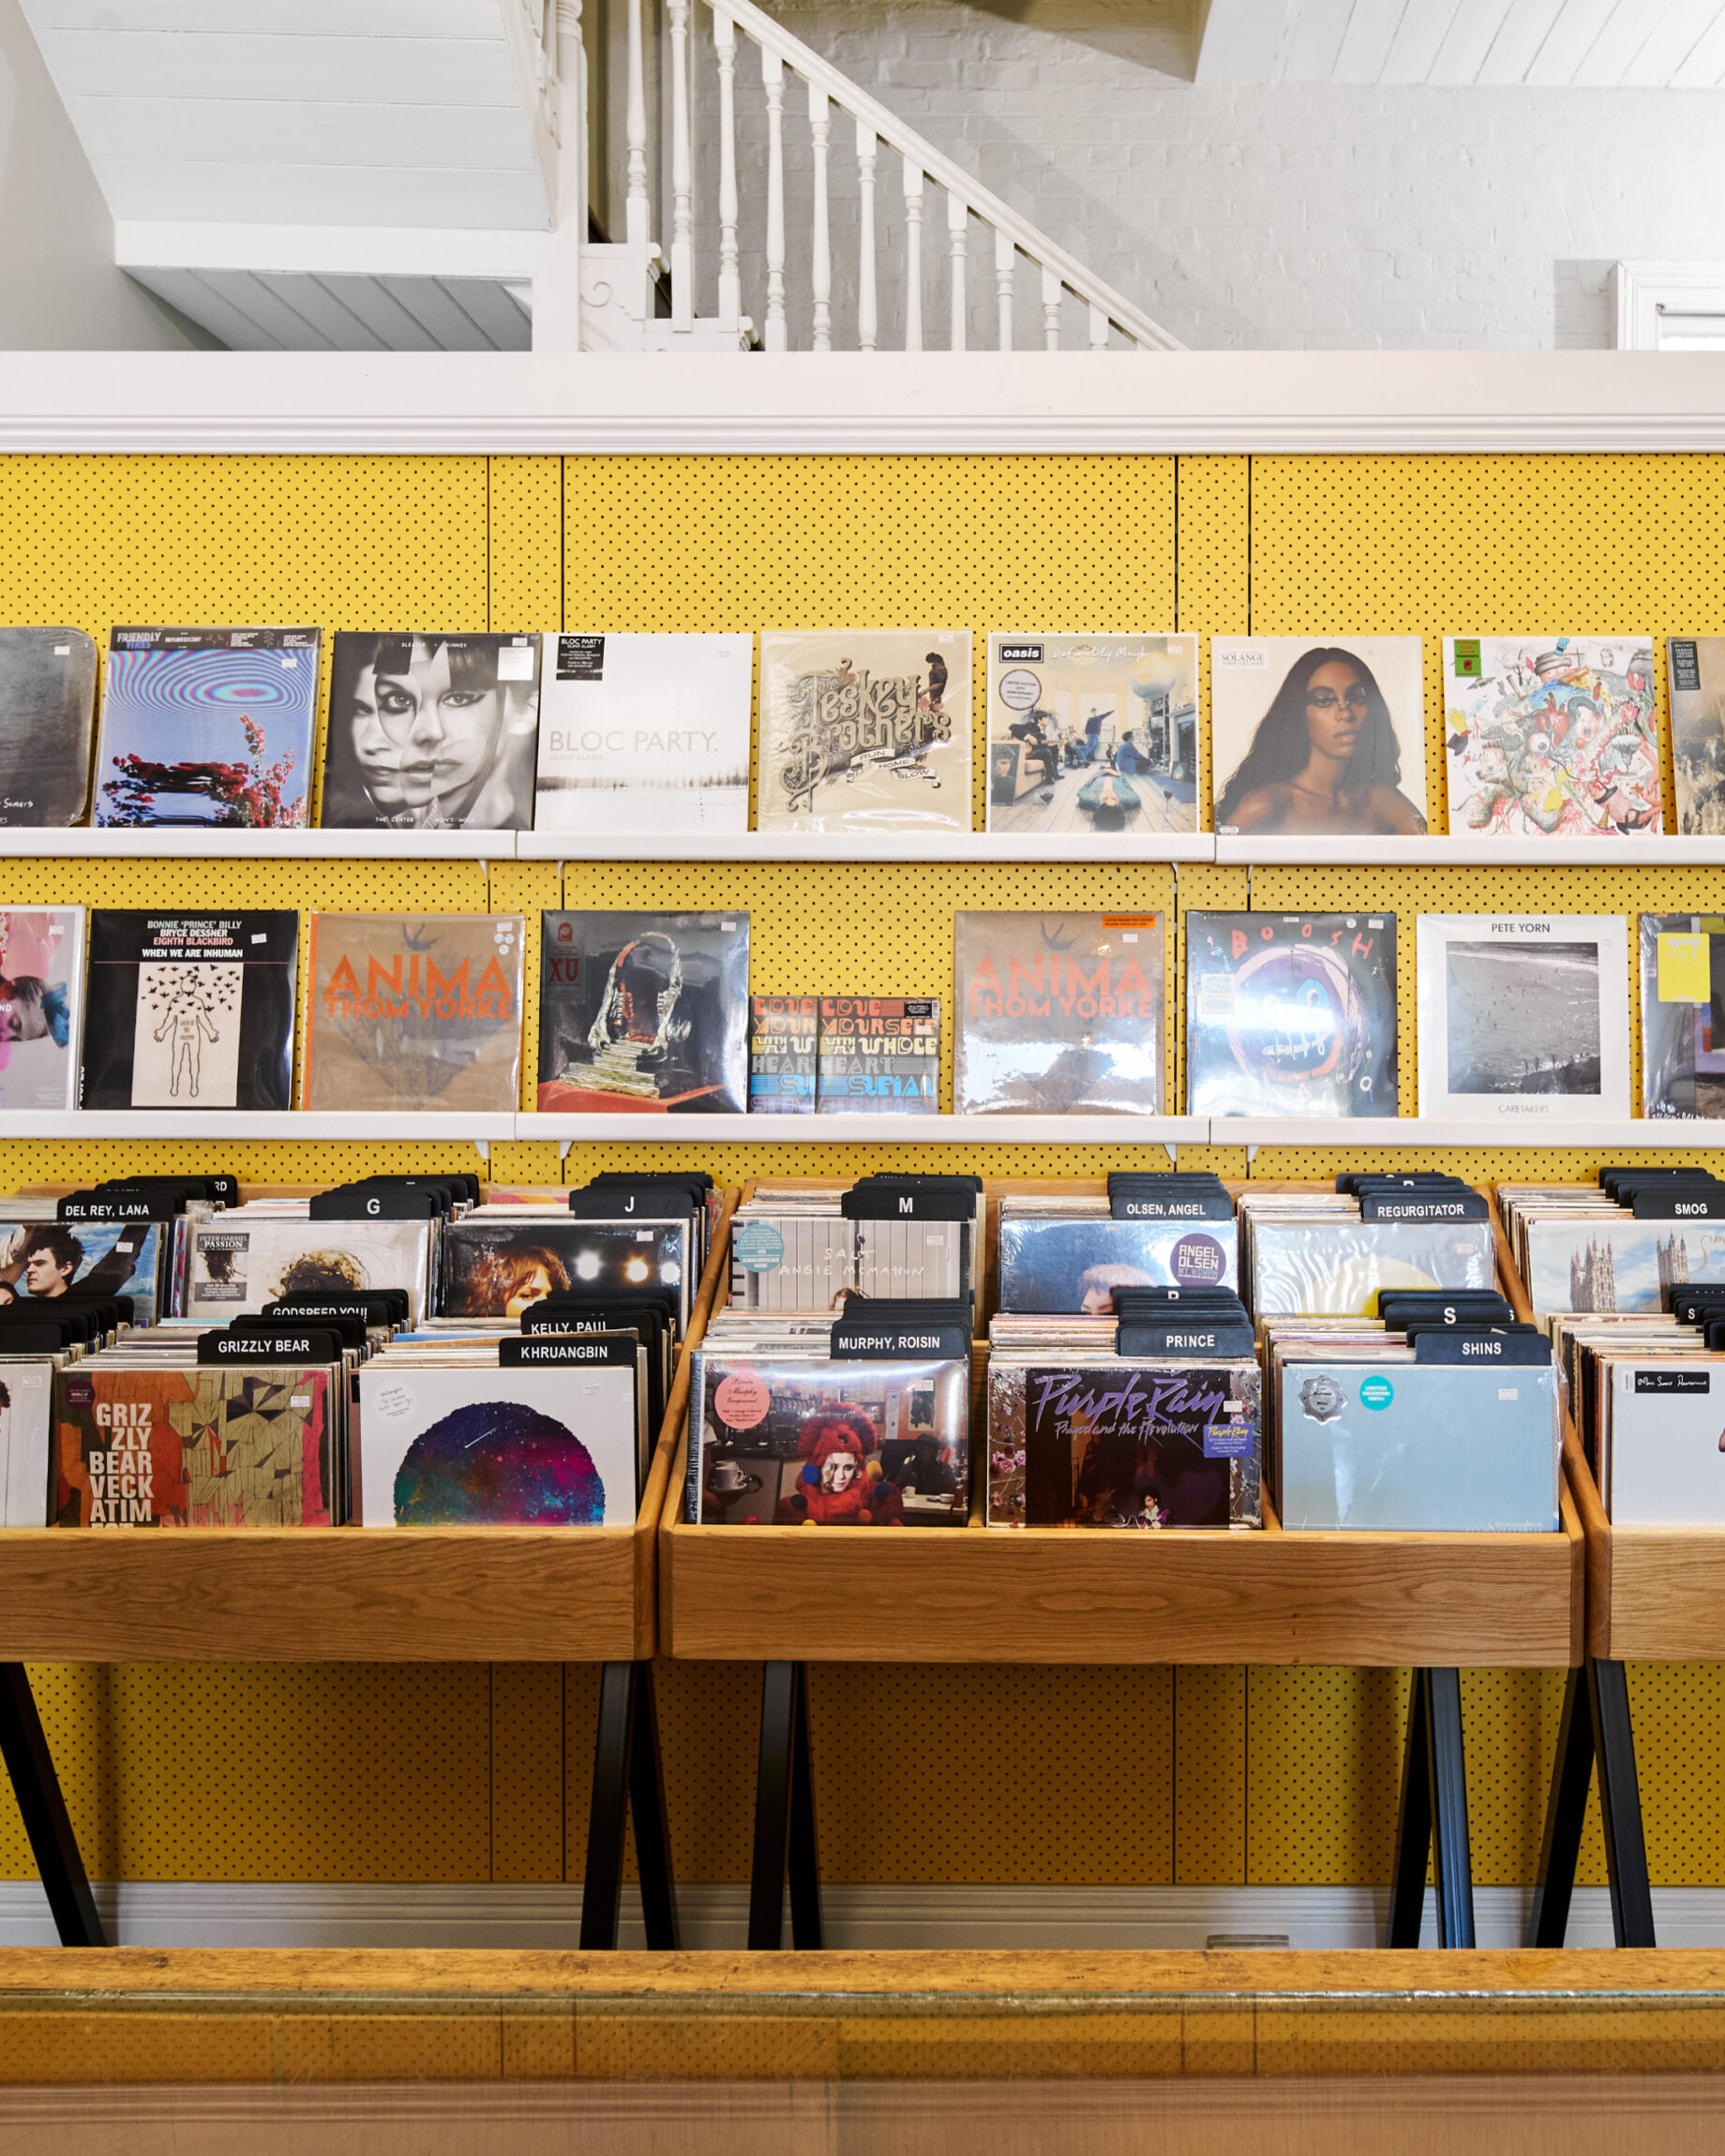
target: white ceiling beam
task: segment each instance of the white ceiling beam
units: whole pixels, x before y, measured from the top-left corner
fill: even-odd
[[[90,163],[116,220],[206,222],[215,204],[234,223],[355,225],[544,232],[549,224],[544,185],[537,170],[496,172],[417,167],[305,163],[159,162],[146,157],[122,159],[95,155]]]
[[[1275,80],[1290,13],[1291,0],[1202,0],[1193,78],[1198,82],[1265,82]]]

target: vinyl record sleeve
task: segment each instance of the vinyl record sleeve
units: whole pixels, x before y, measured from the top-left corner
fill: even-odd
[[[992,831],[1095,837],[1101,854],[1114,835],[1196,831],[1199,759],[1197,638],[1193,636],[1020,633],[996,632],[988,636],[986,828]]]
[[[544,912],[537,1106],[546,1113],[744,1113],[748,1099],[748,912],[701,913],[603,911]]]
[[[818,1082],[820,998],[814,996],[755,996],[751,999],[748,1111],[753,1114],[814,1114]]]
[[[1710,1362],[1633,1357],[1633,1342],[1625,1342],[1629,1354],[1612,1365],[1608,1466],[1602,1496],[1612,1525],[1725,1526],[1725,1368]]]
[[[1394,1117],[1397,1114],[1396,916],[1192,912],[1187,913],[1187,1114],[1214,1116]]]
[[[939,1106],[940,1006],[938,998],[823,996],[818,999],[817,1114],[935,1114]]]
[[[1725,835],[1725,636],[1668,638],[1668,670],[1677,832],[1687,835]]]
[[[1423,1117],[1467,1116],[1502,1119],[1506,1126],[1544,1119],[1625,1120],[1629,1114],[1628,923],[1622,915],[1421,915],[1416,923],[1419,1115]]]
[[[319,818],[321,828],[523,830],[532,828],[534,760],[540,697],[538,635],[497,633],[389,633],[343,631],[333,638],[329,724],[325,741]]]
[[[1661,779],[1651,638],[1632,634],[1613,636],[1478,636],[1444,638],[1446,740],[1449,830],[1510,838],[1656,834],[1661,827]]]
[[[1557,1531],[1560,1431],[1555,1366],[1445,1366],[1312,1359],[1283,1366],[1279,1422],[1280,1512],[1284,1530],[1520,1533]]]
[[[1109,1314],[1114,1286],[1238,1287],[1238,1222],[1233,1220],[1174,1222],[1118,1220],[1101,1215],[1074,1219],[1002,1217],[998,1224],[999,1309],[1012,1311]]]
[[[963,1221],[863,1220],[788,1212],[775,1216],[756,1212],[736,1219],[731,1238],[731,1306],[754,1311],[838,1311],[848,1289],[875,1297],[953,1297],[968,1285],[964,1246],[971,1229]]]
[[[1388,1288],[1495,1288],[1495,1238],[1490,1220],[1432,1224],[1401,1221],[1254,1221],[1252,1232],[1249,1304],[1254,1315],[1375,1315],[1377,1293]]]
[[[1223,833],[1416,835],[1427,830],[1422,642],[1418,636],[1224,636],[1210,639],[1210,711],[1215,830]]]
[[[311,914],[304,1100],[306,1109],[512,1112],[519,1103],[525,921],[519,914]]]
[[[0,910],[0,1110],[65,1110],[76,1107],[83,997],[84,919],[82,907],[23,907]]]
[[[44,627],[0,627],[0,827],[57,827],[82,824],[88,804],[95,738],[98,646],[82,629]]]
[[[291,910],[184,913],[97,908],[90,915],[80,1105],[86,1110],[142,1108],[285,1110],[291,1107],[298,915]]]
[[[430,1526],[630,1526],[636,1517],[636,1371],[627,1366],[502,1370],[382,1365],[361,1369],[357,1486],[360,1522],[368,1528]]]
[[[1639,920],[1640,1004],[1642,1026],[1642,1112],[1644,1116],[1686,1119],[1725,1117],[1725,917],[1643,913]]]
[[[0,1357],[0,1527],[43,1528],[51,1523],[51,1477],[53,1469],[52,1395],[55,1367],[51,1356],[38,1358]]]
[[[690,1227],[687,1221],[579,1220],[548,1206],[542,1220],[500,1220],[484,1210],[446,1225],[442,1233],[439,1314],[480,1318],[517,1318],[527,1305],[551,1295],[651,1286],[676,1287],[683,1318],[688,1316],[691,1281]]]
[[[110,636],[93,821],[98,826],[231,826],[298,828],[308,823],[322,630],[315,628],[114,628]]]
[[[410,1323],[416,1325],[425,1317],[435,1224],[428,1220],[313,1220],[300,1215],[262,1213],[243,1206],[207,1220],[188,1221],[184,1230],[183,1285],[176,1298],[177,1314],[208,1325],[225,1324],[231,1317],[260,1311],[264,1304],[288,1295],[401,1287],[408,1295]]]
[[[0,1200],[0,1304],[48,1303],[73,1289],[82,1298],[123,1295],[133,1299],[135,1323],[149,1324],[166,1304],[172,1223],[142,1221],[63,1223],[52,1220],[5,1218],[5,1202]],[[4,1354],[4,1336],[0,1334],[0,1355]]]
[[[954,1113],[1098,1114],[1162,1114],[1164,1044],[1163,921],[1160,913],[1058,913],[960,911],[955,921]]]
[[[550,632],[544,636],[543,717],[538,752],[534,822],[539,830],[599,832],[735,832],[748,830],[754,667],[753,634],[682,633],[576,634]]]
[[[279,1528],[330,1526],[339,1516],[330,1502],[337,1479],[329,1388],[334,1371],[319,1367],[113,1369],[96,1365],[61,1370],[55,1389],[56,1525],[97,1529],[138,1527]]]
[[[971,638],[968,630],[763,631],[760,637],[761,741],[758,822],[762,831],[832,831],[905,829],[971,830]]]
[[[1662,1308],[1662,1289],[1674,1282],[1725,1282],[1725,1226],[1672,1220],[1641,1220],[1623,1215],[1612,1219],[1591,1218],[1573,1222],[1551,1217],[1531,1219],[1525,1223],[1525,1281],[1536,1312],[1582,1310],[1658,1311]]]

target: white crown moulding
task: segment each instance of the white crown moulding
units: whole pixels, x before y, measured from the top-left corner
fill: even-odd
[[[0,1113],[0,1136],[8,1139],[237,1141],[456,1141],[486,1145],[513,1138],[518,1118],[511,1113],[251,1111],[195,1108],[47,1111],[8,1110]]]
[[[1252,1150],[1268,1145],[1368,1151],[1378,1148],[1446,1148],[1598,1149],[1610,1152],[1655,1149],[1700,1149],[1725,1146],[1725,1120],[1685,1120],[1659,1118],[1615,1120],[1543,1119],[1522,1114],[1492,1119],[1214,1117],[1210,1121],[1211,1143],[1217,1146],[1244,1145]]]
[[[159,826],[81,828],[0,828],[0,859],[368,860],[516,860],[517,831],[417,831]]]
[[[1603,869],[1637,866],[1725,866],[1725,837],[1662,834],[1587,837],[1507,838],[1462,832],[1411,836],[1315,836],[1218,835],[1213,843],[1218,865],[1385,866],[1442,868],[1462,865],[1520,869],[1583,866]]]
[[[755,831],[712,834],[623,834],[608,838],[576,832],[536,831],[518,833],[516,859],[577,862],[594,861],[938,863],[1076,863],[1099,866],[1212,861],[1216,844],[1209,832],[1121,836],[1007,834],[983,831],[903,830],[819,833]]]
[[[0,452],[391,453],[1255,453],[1725,450],[1725,354],[1612,352],[1246,352],[684,354],[10,352],[0,354]]]
[[[824,1115],[639,1115],[624,1114],[523,1114],[515,1120],[517,1137],[572,1143],[613,1142],[789,1144],[1049,1145],[1150,1145],[1164,1146],[1208,1143],[1209,1119],[1186,1116],[863,1114]]]

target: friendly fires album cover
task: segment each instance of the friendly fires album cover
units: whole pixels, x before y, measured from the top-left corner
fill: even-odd
[[[957,1031],[954,1051],[954,1112],[961,1114],[1161,1114],[1163,1095],[1163,922],[1161,913],[1130,914],[960,911],[955,923]]]
[[[1416,925],[1419,1113],[1422,1116],[1491,1117],[1516,1123],[1546,1119],[1624,1120],[1629,1114],[1628,921],[1621,916],[1537,916],[1420,915]]]
[[[1398,1114],[1395,916],[1192,912],[1187,915],[1187,1113],[1195,1115],[1232,1116],[1393,1117]]]
[[[313,913],[311,917],[304,1104],[308,1109],[510,1112],[518,1105],[524,919],[521,915]]]
[[[315,628],[219,628],[114,627],[110,639],[93,820],[97,826],[228,826],[294,829],[308,824],[322,630]]]
[[[91,911],[80,1106],[87,1110],[142,1108],[287,1110],[291,1105],[298,917],[294,910],[178,913],[98,908]]]
[[[1058,635],[1039,633],[992,634],[988,640],[986,823],[990,831],[1096,835],[1190,832],[1197,829],[1198,734],[1198,639],[1176,635]]]
[[[745,1113],[748,1084],[748,914],[744,911],[703,914],[597,910],[545,913],[542,917],[542,967],[537,1105],[542,1113]]]
[[[966,630],[858,630],[854,631],[763,631],[760,637],[761,744],[758,823],[759,829],[810,832],[904,829],[971,829],[971,636]]]
[[[542,720],[539,737],[535,823],[540,830],[600,832],[739,832],[748,830],[754,666],[753,635],[678,633],[546,634]]]
[[[75,1107],[84,968],[84,920],[82,907],[22,907],[0,910],[0,1108],[65,1110]]]
[[[1643,635],[1612,636],[1445,637],[1444,655],[1448,819],[1450,831],[1510,837],[1633,835],[1661,828],[1661,786],[1651,639]]]
[[[88,801],[95,730],[98,646],[85,631],[63,627],[0,627],[0,826],[72,826],[82,822]]]
[[[1215,830],[1221,833],[1417,835],[1427,831],[1422,642],[1418,636],[1303,637],[1262,636],[1211,638],[1210,709]]]
[[[539,721],[539,639],[537,635],[338,632],[333,639],[330,705],[320,807],[322,828],[525,830],[532,828],[534,756]]]

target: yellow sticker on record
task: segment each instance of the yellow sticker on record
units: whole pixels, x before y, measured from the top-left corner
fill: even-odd
[[[1658,938],[1658,1000],[1662,1003],[1707,1003],[1711,995],[1711,972],[1709,955],[1709,938],[1705,934],[1660,933]]]

